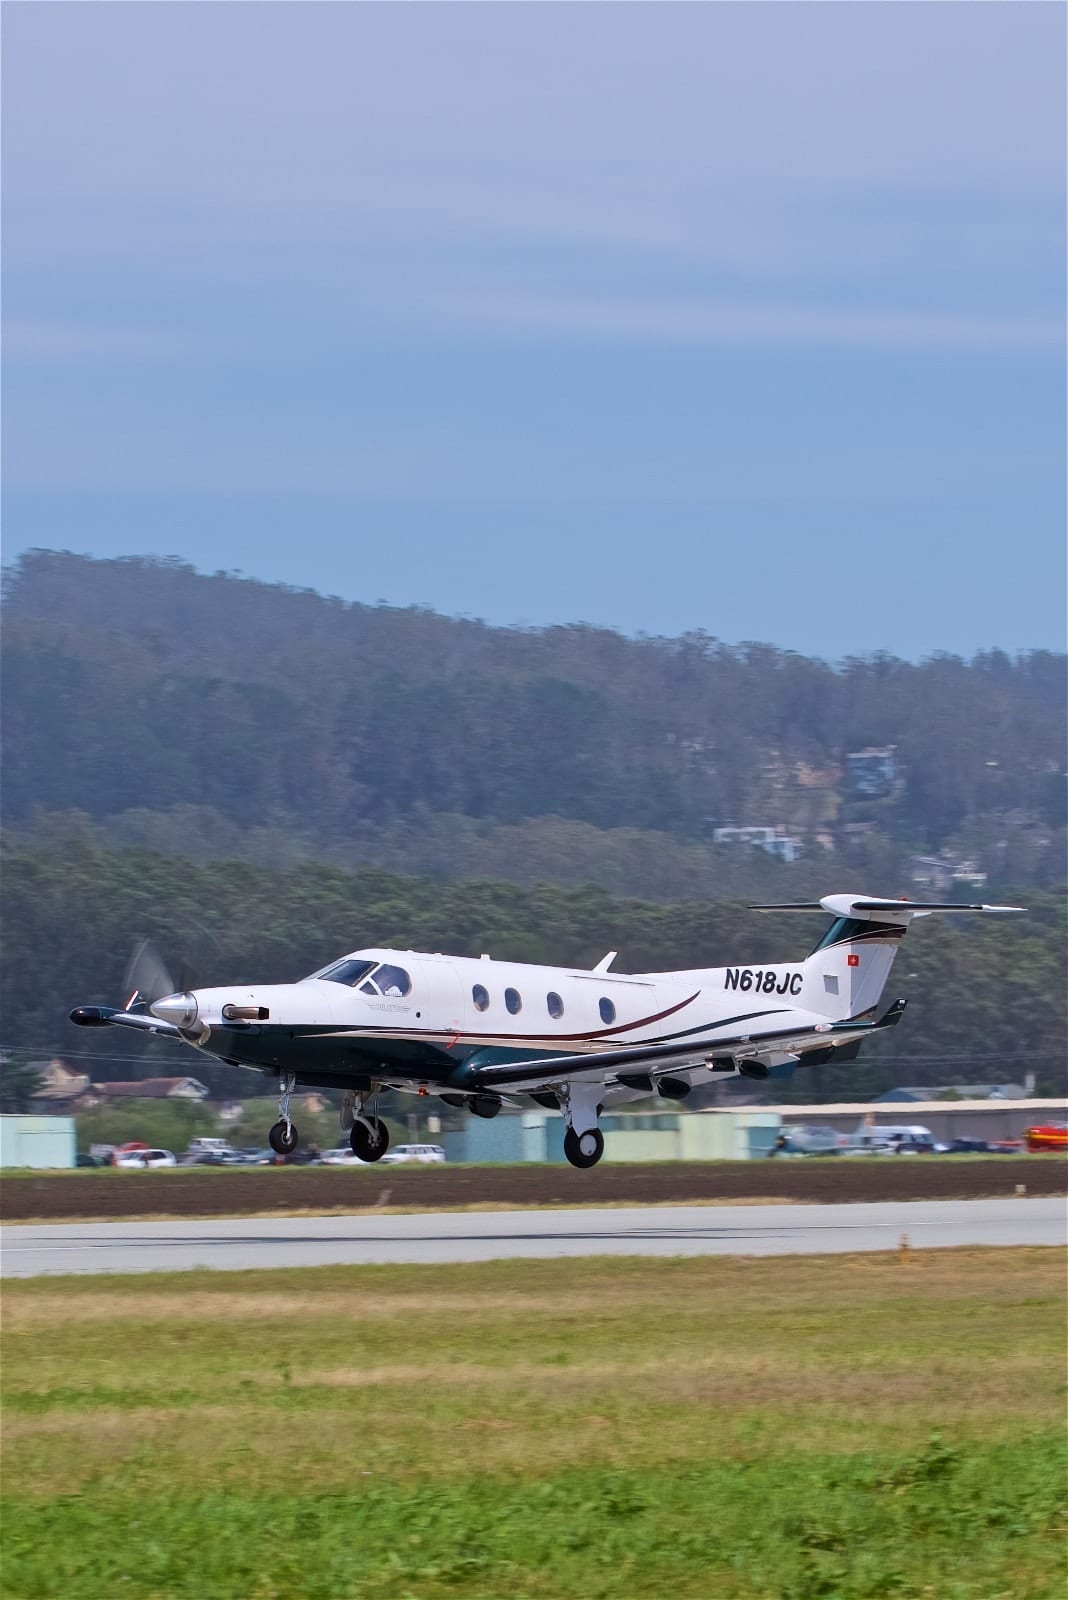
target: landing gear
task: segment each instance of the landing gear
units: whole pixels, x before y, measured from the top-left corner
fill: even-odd
[[[268,1137],[271,1147],[279,1155],[290,1155],[298,1146],[298,1131],[292,1122],[280,1120],[270,1128]]]
[[[370,1163],[376,1162],[386,1154],[389,1146],[389,1137],[387,1128],[385,1123],[377,1118],[372,1122],[361,1119],[354,1120],[350,1129],[349,1142],[354,1154],[362,1161]]]
[[[587,1169],[597,1164],[603,1155],[604,1147],[604,1138],[599,1129],[590,1129],[580,1135],[569,1127],[564,1136],[564,1154],[569,1163],[576,1168]]]
[[[604,1091],[604,1083],[574,1080],[558,1089],[557,1093],[567,1126],[564,1138],[564,1154],[569,1163],[576,1168],[587,1169],[597,1164],[604,1152],[604,1138],[597,1125],[603,1106],[600,1101]]]
[[[272,1148],[278,1155],[289,1155],[296,1149],[298,1142],[298,1132],[289,1115],[290,1097],[296,1085],[295,1074],[285,1073],[280,1080],[279,1119],[269,1132],[269,1142]]]

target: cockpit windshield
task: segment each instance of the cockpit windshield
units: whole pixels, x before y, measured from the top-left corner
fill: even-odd
[[[334,982],[353,988],[358,988],[362,994],[383,997],[403,997],[411,992],[411,980],[408,972],[398,966],[367,959],[348,957],[313,975],[316,979]]]
[[[334,982],[351,987],[356,987],[378,963],[372,960],[347,958],[316,974],[319,979]]]

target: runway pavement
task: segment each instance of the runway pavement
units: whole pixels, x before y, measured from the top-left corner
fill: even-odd
[[[1053,1245],[1066,1243],[1066,1205],[1063,1198],[1015,1198],[991,1200],[818,1205],[632,1207],[279,1218],[6,1226],[0,1230],[0,1275],[5,1277],[211,1268],[221,1270],[350,1264],[473,1262],[498,1258],[540,1258],[593,1255],[758,1255],[866,1252],[896,1248],[905,1233],[912,1248],[967,1246]]]

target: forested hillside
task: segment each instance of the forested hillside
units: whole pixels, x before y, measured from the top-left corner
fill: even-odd
[[[609,949],[618,949],[620,972],[766,960],[805,955],[825,924],[818,918],[758,916],[733,903],[693,901],[672,905],[621,899],[589,887],[525,889],[500,883],[451,883],[370,872],[352,876],[318,864],[273,871],[242,863],[196,863],[133,850],[105,852],[84,840],[61,848],[5,849],[2,990],[5,1046],[24,1056],[60,1055],[99,1078],[142,1077],[147,1059],[153,1073],[192,1072],[220,1093],[256,1092],[264,1082],[157,1040],[146,1049],[139,1038],[77,1029],[65,1019],[74,1003],[119,1003],[124,967],[135,937],[153,937],[176,973],[184,962],[201,983],[298,979],[347,949],[380,945],[590,967]],[[887,996],[909,995],[909,1012],[889,1038],[872,1041],[861,1062],[808,1070],[797,1079],[798,1093],[863,1098],[891,1084],[1010,1080],[1034,1072],[1039,1092],[1060,1092],[1064,1050],[1066,929],[1062,897],[1032,892],[1028,916],[921,923],[911,930],[898,958]]]
[[[204,577],[179,561],[109,560],[39,550],[7,573],[3,651],[4,812],[9,829],[25,844],[75,837],[193,857],[283,864],[302,859],[522,883],[587,881],[642,897],[788,895],[852,887],[899,893],[917,884],[917,856],[934,857],[965,893],[969,880],[1053,886],[1064,879],[1065,661],[1047,652],[933,658],[916,665],[882,655],[832,666],[760,644],[728,645],[701,634],[675,639],[632,639],[581,624],[538,630],[502,629],[433,613],[354,603],[225,574]],[[715,827],[776,827],[801,857],[792,864],[737,843],[713,845]],[[860,782],[849,755],[874,747],[885,752],[876,781]]]

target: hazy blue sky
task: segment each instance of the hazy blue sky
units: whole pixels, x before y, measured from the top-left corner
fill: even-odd
[[[828,656],[885,647],[902,653],[1063,645],[1065,500],[1065,9],[1059,4],[8,4],[4,5],[4,499],[6,559],[35,544],[107,554],[157,552],[370,601],[419,602],[500,622],[588,620],[656,634],[702,628],[728,641],[758,638]]]

